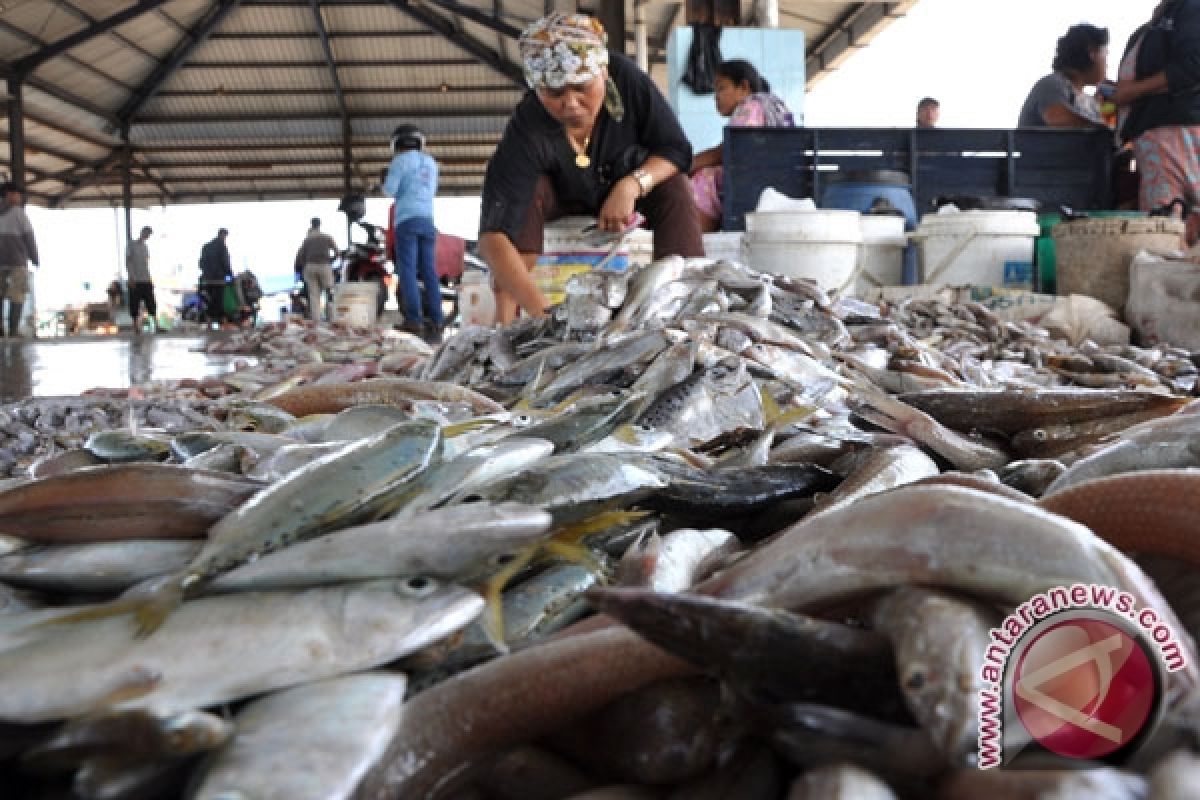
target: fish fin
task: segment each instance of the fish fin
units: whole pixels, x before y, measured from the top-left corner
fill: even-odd
[[[765,421],[768,427],[774,425],[777,420],[781,417],[783,413],[775,399],[767,389],[760,383],[758,388],[763,415]]]
[[[710,469],[716,464],[716,460],[695,452],[687,448],[677,448],[668,448],[666,452],[673,454],[683,460],[688,465],[701,469]]]
[[[779,430],[787,426],[806,419],[816,412],[818,408],[812,405],[801,405],[781,412],[771,423],[772,428]]]
[[[126,674],[122,675],[112,689],[98,701],[92,713],[142,697],[156,689],[163,681],[163,673],[145,666],[138,665],[131,668]]]
[[[481,593],[485,601],[485,613],[480,625],[489,642],[502,654],[506,654],[510,651],[505,640],[504,629],[503,600],[502,593],[509,581],[532,560],[538,549],[537,544],[523,550],[510,562],[494,574],[486,581]]]
[[[624,444],[631,446],[637,446],[638,440],[633,424],[626,423],[620,426],[613,431],[612,436],[617,440]]]
[[[33,623],[28,626],[30,630],[46,628],[50,629],[59,626],[110,618],[135,612],[143,601],[135,598],[121,598],[112,601],[91,606],[75,611],[67,611],[60,615]]]
[[[541,544],[541,552],[556,556],[570,563],[581,565],[598,576],[607,576],[607,570],[603,564],[597,560],[594,554],[586,547],[579,544],[555,540],[549,540]]]
[[[565,398],[558,403],[552,406],[550,410],[552,414],[559,414],[563,413],[585,396],[585,389],[581,388],[572,392]]]
[[[185,587],[191,575],[181,580],[164,581],[146,593],[130,598],[137,604],[133,610],[136,627],[137,638],[146,638],[159,628],[172,611],[183,603]]]
[[[470,419],[444,426],[442,429],[442,436],[445,438],[451,438],[471,432],[495,423],[494,420],[485,417]]]
[[[634,523],[649,516],[654,512],[648,511],[607,511],[561,528],[553,534],[552,540],[569,544],[577,544],[586,538],[614,527]]]

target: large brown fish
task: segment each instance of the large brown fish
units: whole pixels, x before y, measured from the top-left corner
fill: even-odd
[[[321,413],[336,413],[351,407],[365,404],[408,405],[417,400],[430,400],[444,402],[464,403],[480,414],[503,412],[503,406],[473,390],[451,383],[400,378],[386,378],[339,384],[314,385],[298,387],[271,398],[267,402],[298,417]]]
[[[1068,518],[1087,526],[1098,536],[1123,551],[1170,556],[1200,567],[1200,469],[1166,469],[1124,473],[1083,482],[1045,496],[1037,503],[1041,508]]]
[[[173,539],[202,538],[214,523],[263,487],[261,483],[221,473],[160,464],[133,464],[86,468],[26,483],[0,493],[0,532],[39,542],[84,542],[123,539]]]

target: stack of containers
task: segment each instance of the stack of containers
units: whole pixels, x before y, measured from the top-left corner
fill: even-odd
[[[546,225],[544,232],[543,252],[536,262],[533,274],[535,283],[550,305],[561,303],[565,296],[565,286],[571,276],[590,271],[608,256],[609,248],[589,243],[583,233],[584,228],[596,221],[590,217],[575,216],[562,218]],[[645,229],[636,229],[628,234],[616,255],[605,264],[605,271],[625,272],[632,266],[642,266],[650,263],[653,255],[653,234]]]

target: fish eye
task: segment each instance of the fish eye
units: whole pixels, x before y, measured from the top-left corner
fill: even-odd
[[[491,557],[490,562],[491,566],[501,567],[512,563],[517,557],[515,553],[501,553]]]
[[[516,426],[522,427],[532,425],[533,423],[533,418],[527,414],[520,414],[512,418],[512,423]]]
[[[408,594],[419,597],[427,596],[436,590],[437,586],[436,582],[424,576],[416,576],[407,579],[401,582],[400,587],[401,591]]]

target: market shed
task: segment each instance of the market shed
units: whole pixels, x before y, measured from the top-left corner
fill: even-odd
[[[6,112],[0,120],[0,169],[21,176],[31,203],[52,207],[141,207],[164,204],[333,197],[374,188],[389,159],[389,134],[400,120],[416,123],[427,133],[430,150],[442,166],[441,189],[445,195],[478,195],[487,161],[524,86],[516,44],[521,28],[557,5],[549,0],[11,0],[0,3],[0,72],[6,81]],[[917,2],[779,0],[779,26],[805,31],[807,80],[810,86]],[[653,76],[665,88],[667,43],[673,29],[695,17],[698,2],[598,0],[578,5],[625,34],[611,45],[633,56],[638,40]],[[713,0],[745,26],[757,24],[749,0]]]

